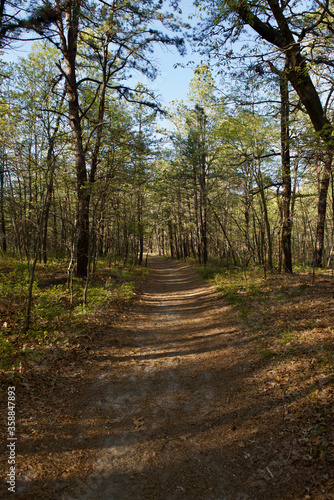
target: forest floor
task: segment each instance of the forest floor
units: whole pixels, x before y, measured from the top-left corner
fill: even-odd
[[[274,282],[266,281],[261,290],[253,288],[252,303],[240,298],[242,290],[222,294],[206,283],[186,264],[157,257],[149,257],[150,275],[139,282],[136,296],[125,306],[115,308],[97,307],[86,327],[65,350],[50,349],[39,363],[25,370],[24,377],[16,383],[16,406],[17,416],[16,495],[11,494],[2,483],[1,499],[18,498],[26,500],[210,500],[285,500],[334,499],[333,365],[334,281],[329,275],[319,276],[313,285],[310,276],[281,277]],[[1,458],[1,469],[7,472],[6,453]]]

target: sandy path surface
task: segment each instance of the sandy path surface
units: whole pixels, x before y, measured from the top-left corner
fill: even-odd
[[[62,496],[63,500],[84,499],[234,499],[261,498],[261,488],[266,490],[266,479],[251,481],[247,472],[252,466],[239,435],[239,422],[249,420],[248,437],[259,432],[253,417],[264,409],[250,407],[246,404],[251,392],[250,386],[245,386],[247,375],[251,371],[252,361],[241,331],[237,329],[228,307],[219,300],[211,287],[206,285],[185,265],[157,258],[150,258],[151,275],[139,300],[122,328],[123,338],[118,349],[104,359],[105,370],[100,373],[99,380],[94,383],[96,399],[91,402],[89,412],[98,412],[104,425],[93,467],[88,477],[77,478],[77,486]]]
[[[116,322],[110,310],[101,309],[101,327],[94,331],[87,326],[87,348],[79,348],[68,361],[55,362],[51,370],[41,373],[41,388],[26,386],[26,396],[17,403],[22,412],[18,461],[20,468],[17,487],[17,498],[28,500],[141,500],[297,500],[309,498],[304,482],[304,477],[293,457],[293,441],[283,441],[285,420],[280,402],[268,397],[261,384],[261,373],[265,369],[256,350],[256,339],[237,320],[232,307],[228,305],[185,264],[151,256],[149,260],[150,276],[143,281],[140,292],[124,314],[120,313]]]

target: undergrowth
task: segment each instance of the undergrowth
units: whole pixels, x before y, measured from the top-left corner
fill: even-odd
[[[261,338],[264,349],[272,349],[273,355],[287,357],[289,349],[294,354],[293,350],[299,342],[301,336],[311,332],[320,336],[324,333],[334,335],[334,304],[333,300],[334,280],[331,274],[331,270],[319,270],[314,284],[310,274],[306,272],[290,275],[268,274],[267,278],[263,278],[263,271],[258,268],[245,269],[212,267],[208,266],[197,270],[202,277],[212,283],[220,294],[234,307],[240,319],[249,331]],[[324,346],[320,341],[318,358],[328,360],[328,370],[333,369],[333,351],[323,353]],[[318,348],[315,341],[314,349]],[[269,357],[267,352],[264,357]]]
[[[11,259],[3,259],[0,268],[0,372],[16,372],[25,361],[38,358],[46,347],[54,345],[60,347],[65,346],[70,342],[73,332],[77,333],[84,330],[85,323],[98,307],[112,307],[113,303],[131,300],[135,293],[136,281],[139,277],[148,273],[148,269],[140,266],[132,267],[108,266],[103,260],[97,263],[96,271],[89,283],[86,304],[83,304],[83,294],[84,280],[73,277],[72,291],[68,282],[66,268],[60,263],[50,263],[46,266],[38,265],[36,271],[36,277],[33,288],[33,297],[32,320],[28,331],[24,331],[26,304],[28,292],[29,276],[29,266],[25,264],[20,264]]]
[[[282,400],[293,416],[297,414],[296,433],[303,433],[303,429],[306,425],[310,430],[307,443],[311,450],[311,459],[334,462],[334,433],[331,426],[334,390],[334,281],[331,270],[317,270],[314,281],[311,271],[300,270],[292,275],[268,274],[264,280],[263,270],[255,268],[251,269],[226,268],[208,267],[197,269],[200,275],[214,285],[221,295],[234,309],[237,317],[242,326],[253,338],[253,345],[259,361],[259,372],[263,378],[266,394],[272,398]],[[322,425],[318,425],[320,413]],[[292,415],[290,421],[295,422]]]

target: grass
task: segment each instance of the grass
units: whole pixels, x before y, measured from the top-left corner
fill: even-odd
[[[313,353],[313,357],[323,364],[327,371],[334,371],[333,365],[334,351],[333,343],[323,341],[328,335],[332,335],[334,331],[334,307],[333,300],[334,282],[330,270],[317,271],[316,283],[313,284],[310,270],[300,270],[292,275],[268,274],[267,279],[263,278],[263,270],[255,267],[248,269],[246,275],[243,268],[222,268],[215,266],[209,266],[196,269],[198,273],[205,279],[211,282],[217,290],[235,309],[240,321],[246,325],[248,330],[261,339],[262,347],[257,348],[261,359],[273,357],[266,351],[275,352],[277,358],[292,358],[300,355],[305,356],[305,345],[307,350]],[[332,306],[328,307],[330,298]]]
[[[264,307],[268,300],[265,292],[261,289],[262,278],[259,270],[255,269],[248,271],[246,279],[243,269],[234,268],[204,267],[197,269],[203,279],[211,281],[221,295],[226,298],[231,305],[238,306],[241,317],[246,319],[254,306],[260,302]]]
[[[130,282],[122,284],[118,289],[116,293],[116,296],[119,298],[126,299],[130,300],[133,297],[135,289],[135,283],[132,281],[130,281]]]
[[[317,270],[314,283],[312,277],[312,269],[299,269],[292,275],[268,274],[265,280],[261,269],[248,269],[246,276],[243,269],[209,267],[198,269],[199,274],[213,284],[224,299],[233,307],[239,322],[243,325],[253,339],[252,345],[258,357],[257,373],[265,389],[268,399],[281,403],[291,419],[290,432],[305,446],[304,454],[327,466],[334,463],[334,435],[333,431],[334,359],[334,280],[331,269]],[[305,429],[308,429],[308,437],[305,439]]]
[[[83,306],[83,280],[74,277],[72,295],[67,284],[67,278],[66,267],[60,263],[50,263],[46,266],[38,265],[36,271],[36,278],[33,289],[33,301],[31,326],[28,331],[24,332],[25,313],[29,278],[29,267],[25,264],[21,264],[12,259],[2,259],[0,266],[0,372],[6,372],[10,371],[14,373],[24,362],[35,359],[49,346],[56,346],[62,348],[70,343],[73,332],[77,333],[85,330],[85,324],[99,307],[112,307],[113,304],[126,302],[132,299],[135,293],[137,279],[148,273],[148,269],[143,267],[129,267],[109,266],[102,260],[98,261],[95,276],[90,280],[87,297],[87,302]]]
[[[261,360],[263,361],[267,361],[272,359],[276,356],[275,355],[269,348],[263,348],[257,347],[256,349]]]

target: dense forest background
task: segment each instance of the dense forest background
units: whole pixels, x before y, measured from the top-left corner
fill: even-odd
[[[235,266],[261,265],[266,268],[291,273],[294,265],[329,266],[333,250],[334,187],[332,168],[333,60],[332,47],[334,8],[331,1],[285,2],[202,2],[197,6],[198,24],[193,30],[181,20],[182,5],[166,6],[159,2],[114,2],[73,0],[56,2],[1,2],[1,46],[6,54],[23,38],[38,38],[28,56],[13,63],[1,63],[0,88],[1,252],[32,264],[49,258],[66,259],[77,276],[86,278],[93,269],[97,256],[107,256],[112,261],[142,263],[146,251],[182,258],[193,257],[205,265],[210,257]],[[155,45],[174,46],[183,54],[188,42],[204,59],[194,70],[187,103],[176,100],[163,110],[155,94],[142,83],[137,83],[140,74],[153,80],[158,70],[154,63]]]
[[[73,498],[223,498],[332,499],[334,483],[333,381],[334,377],[334,184],[332,163],[334,147],[334,0],[197,0],[193,3],[181,0],[0,0],[0,365],[1,441],[6,442],[15,430],[15,385],[17,389],[17,492],[21,498]],[[157,83],[169,55],[174,54],[178,74],[191,72],[187,98],[181,100],[185,82],[175,82],[174,99],[167,104]],[[11,482],[13,477],[12,448],[0,458]]]

